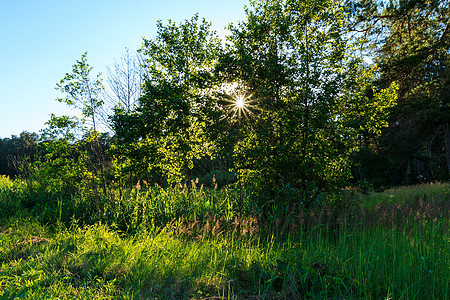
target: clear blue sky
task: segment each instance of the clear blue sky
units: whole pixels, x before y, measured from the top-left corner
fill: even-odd
[[[65,73],[70,72],[74,63],[88,50],[88,62],[94,69],[94,73],[102,72],[106,76],[106,66],[112,66],[115,59],[119,60],[126,47],[133,50],[139,49],[143,36],[148,39],[156,37],[156,20],[166,21],[170,19],[178,23],[190,18],[196,13],[212,22],[213,28],[222,38],[226,33],[225,27],[231,22],[236,23],[245,18],[244,6],[249,4],[249,0],[63,0],[0,0],[0,138],[18,135],[23,131],[36,132],[44,128],[51,112],[57,115],[74,113],[63,104],[55,100],[59,95],[55,88],[57,82],[64,77]]]

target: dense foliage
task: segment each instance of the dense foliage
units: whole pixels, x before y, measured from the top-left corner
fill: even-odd
[[[361,174],[378,185],[387,185],[449,179],[450,171],[450,137],[449,124],[450,87],[449,60],[450,38],[449,34],[450,14],[450,2],[446,0],[428,0],[422,1],[414,0],[385,2],[368,0],[368,1],[351,1],[352,15],[352,30],[359,33],[366,50],[371,52],[380,68],[375,84],[379,88],[387,87],[394,80],[399,86],[397,106],[391,110],[389,121],[390,126],[384,131],[382,137],[366,143],[362,158]],[[381,165],[377,164],[380,160],[387,162]]]
[[[246,8],[247,19],[232,26],[226,42],[222,43],[207,21],[196,16],[179,24],[158,22],[156,38],[144,40],[138,56],[131,59],[128,51],[123,67],[116,65],[117,74],[110,72],[109,81],[115,94],[106,96],[100,75],[93,75],[85,52],[56,87],[64,95],[57,100],[81,111],[77,116],[51,116],[42,135],[22,133],[20,137],[4,138],[0,145],[0,172],[8,176],[27,178],[30,186],[67,195],[87,194],[96,199],[92,203],[100,203],[111,197],[111,191],[117,186],[122,191],[144,181],[149,185],[157,184],[165,188],[181,183],[191,187],[195,181],[210,187],[236,183],[236,187],[253,192],[263,206],[275,198],[304,203],[309,206],[324,194],[352,185],[381,188],[398,184],[449,179],[450,146],[448,123],[448,77],[448,1],[393,1],[388,4],[376,1],[316,1],[258,0]],[[111,128],[110,136],[99,132],[100,128]],[[367,55],[371,56],[375,64],[367,64]]]

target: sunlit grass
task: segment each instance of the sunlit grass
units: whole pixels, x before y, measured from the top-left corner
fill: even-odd
[[[348,206],[345,217],[324,219],[322,215],[332,214],[343,215],[335,208],[315,212],[314,218],[308,221],[308,229],[290,230],[282,235],[276,220],[260,220],[255,216],[236,213],[241,206],[251,206],[251,200],[245,199],[239,204],[240,195],[230,190],[156,190],[151,188],[129,191],[116,205],[117,214],[124,215],[89,225],[84,225],[66,215],[68,203],[55,208],[55,223],[43,223],[34,211],[24,209],[16,215],[3,213],[0,228],[0,298],[43,299],[262,299],[388,299],[447,299],[449,295],[448,279],[450,274],[448,223],[443,217],[448,215],[448,187],[445,183],[404,188],[366,196],[360,196],[354,207]],[[26,196],[25,186],[16,187],[7,181],[0,195],[0,205],[10,205]],[[411,201],[412,217],[396,218],[406,201]],[[430,210],[437,202],[442,210]],[[364,205],[371,206],[364,211]]]
[[[411,231],[377,228],[370,231],[361,230],[343,231],[336,236],[319,229],[312,232],[281,240],[275,238],[261,239],[230,235],[216,239],[203,238],[185,239],[178,237],[168,230],[156,232],[141,232],[133,236],[124,236],[107,226],[99,224],[82,228],[74,228],[56,233],[40,232],[47,237],[34,237],[30,225],[26,231],[19,226],[1,234],[1,267],[0,292],[4,298],[21,296],[27,299],[50,297],[60,298],[111,297],[145,299],[158,297],[162,299],[197,298],[225,295],[239,298],[247,294],[269,298],[287,297],[291,299],[307,297],[322,297],[343,298],[349,297],[383,299],[390,295],[397,299],[423,299],[424,293],[435,299],[444,299],[448,297],[449,255],[449,239],[435,234],[433,228],[422,231],[417,228]]]

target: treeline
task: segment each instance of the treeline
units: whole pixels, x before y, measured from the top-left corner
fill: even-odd
[[[115,166],[114,168],[110,149],[115,147],[115,142],[113,137],[107,133],[103,133],[98,136],[98,140],[89,140],[89,136],[84,136],[80,138],[75,142],[68,144],[63,138],[59,139],[48,139],[45,134],[23,132],[18,136],[13,135],[9,138],[0,139],[0,175],[4,175],[14,179],[31,179],[29,178],[43,179],[37,171],[46,163],[56,163],[56,159],[61,159],[62,144],[66,149],[66,157],[76,163],[80,163],[80,154],[85,155],[87,165],[94,170],[99,168],[102,163],[104,168],[107,172],[108,181],[113,181],[118,178],[114,174]],[[218,159],[220,158],[203,157],[195,161],[192,173],[197,185],[203,185],[207,187],[222,187],[231,183],[236,182],[237,178],[236,174],[230,170],[232,167],[232,161],[226,158]],[[156,183],[162,186],[165,184],[164,180],[154,174],[147,173],[145,177],[134,174],[130,171],[121,181],[125,187],[134,187],[138,181],[142,180],[148,183]],[[64,178],[68,177],[63,175],[62,170],[58,170],[58,164],[56,164],[54,170],[58,174],[48,175],[56,177],[60,175]],[[98,148],[99,143],[101,152],[97,153]]]
[[[0,174],[8,176],[14,178],[23,173],[22,167],[24,160],[29,160],[34,161],[37,157],[37,149],[40,138],[39,134],[34,133],[22,132],[19,137],[14,135],[10,138],[6,138],[0,139]]]
[[[197,16],[179,24],[158,22],[155,39],[145,39],[137,54],[127,54],[109,71],[106,90],[100,75],[93,75],[85,53],[57,85],[64,97],[57,101],[79,109],[82,117],[52,115],[41,135],[27,133],[0,140],[0,173],[14,177],[21,176],[49,191],[91,194],[94,198],[108,196],[113,186],[122,189],[144,182],[165,187],[179,183],[191,186],[194,182],[210,186],[234,183],[270,198],[282,194],[308,194],[312,202],[322,192],[337,190],[350,185],[379,189],[395,185],[448,180],[450,167],[449,99],[450,95],[449,52],[449,2],[430,0],[391,1],[388,5],[381,1],[278,1],[258,0],[246,8],[247,19],[230,27],[230,34],[224,44],[211,29],[211,24]],[[367,63],[367,57],[372,57],[373,63]],[[103,129],[111,134],[100,134]]]

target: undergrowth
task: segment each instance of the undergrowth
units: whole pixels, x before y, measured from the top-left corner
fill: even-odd
[[[115,203],[87,218],[89,210],[77,212],[81,202],[58,199],[47,204],[48,212],[39,214],[35,205],[27,208],[21,203],[30,193],[22,183],[2,178],[0,184],[0,299],[279,299],[448,299],[450,274],[449,253],[450,240],[448,235],[449,193],[447,184],[426,185],[399,189],[365,196],[354,193],[336,196],[320,206],[307,209],[297,203],[286,210],[273,206],[269,213],[252,210],[251,199],[235,190],[199,190],[177,188],[173,190],[146,188],[130,190]]]

